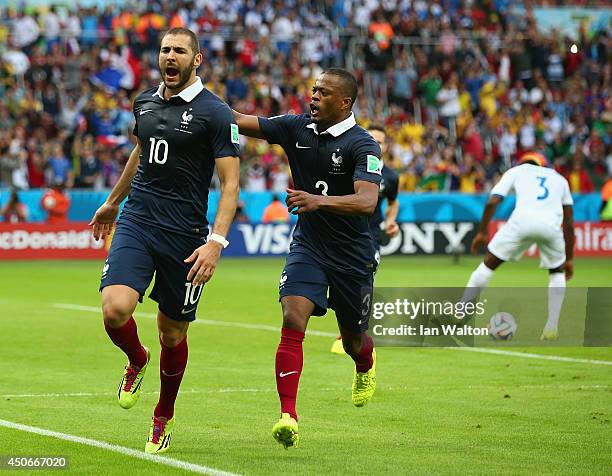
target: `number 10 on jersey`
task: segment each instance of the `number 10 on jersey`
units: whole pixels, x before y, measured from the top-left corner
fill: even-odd
[[[151,136],[150,140],[150,144],[149,157],[148,163],[152,163],[163,164],[167,161],[168,155],[168,144],[166,140],[162,139],[157,139]],[[163,146],[163,151],[161,159],[160,156],[162,146]]]

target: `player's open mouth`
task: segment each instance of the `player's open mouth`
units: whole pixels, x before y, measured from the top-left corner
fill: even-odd
[[[311,116],[315,116],[318,115],[319,111],[319,107],[312,103],[310,104]]]
[[[178,79],[179,75],[179,71],[177,68],[171,67],[167,67],[166,72],[166,80],[173,81]]]

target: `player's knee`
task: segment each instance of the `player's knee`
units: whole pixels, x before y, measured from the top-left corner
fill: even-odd
[[[186,336],[186,332],[178,329],[172,329],[170,330],[159,330],[159,336],[160,340],[164,346],[172,348],[177,346],[184,340]]]
[[[303,332],[305,330],[309,315],[307,316],[297,308],[289,305],[283,307],[283,327],[301,331]]]
[[[129,320],[133,312],[133,305],[126,300],[119,299],[112,296],[106,296],[103,301],[102,309],[104,321],[111,327],[119,327]]]
[[[361,339],[344,339],[343,337],[342,344],[343,342],[343,347],[345,351],[349,356],[353,356],[358,355],[361,350]]]

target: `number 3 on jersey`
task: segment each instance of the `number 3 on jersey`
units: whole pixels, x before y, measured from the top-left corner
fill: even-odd
[[[539,185],[543,190],[541,194],[542,195],[536,196],[537,200],[543,200],[547,198],[549,194],[549,190],[546,186],[545,184],[547,177],[537,176],[537,179],[539,179]]]
[[[167,161],[168,155],[168,144],[166,140],[162,139],[157,139],[151,136],[150,141],[150,145],[149,158],[148,163],[153,163],[154,160],[158,164],[163,164]],[[163,154],[160,160],[160,153],[163,145]]]
[[[315,186],[316,187],[314,188],[318,190],[320,186],[322,188],[321,193],[322,195],[327,196],[328,186],[328,184],[324,181],[320,180],[316,182]]]

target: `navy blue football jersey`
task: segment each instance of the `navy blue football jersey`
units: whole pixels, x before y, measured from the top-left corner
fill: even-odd
[[[133,133],[138,137],[141,145],[141,152],[138,170],[132,182],[132,187],[121,217],[176,232],[206,234],[208,223],[206,217],[208,206],[208,193],[216,158],[239,155],[239,142],[238,129],[229,106],[218,97],[203,87],[198,77],[195,83],[168,100],[163,99],[163,85],[142,92],[135,100],[133,110],[136,121]]]
[[[380,231],[380,226],[384,219],[382,213],[382,203],[386,198],[388,202],[396,200],[398,195],[399,177],[398,173],[394,170],[386,166],[383,166],[382,171],[382,178],[379,191],[379,196],[375,211],[370,220],[370,226],[375,238],[377,238]]]
[[[353,115],[319,134],[317,127],[308,114],[296,115],[285,115],[269,118],[259,118],[260,129],[270,143],[280,144],[287,154],[295,188],[313,194],[335,196],[355,194],[354,181],[366,181],[379,184],[381,179],[380,147],[368,132],[356,124]],[[330,269],[353,274],[364,274],[372,272],[374,259],[374,243],[370,232],[368,216],[348,216],[319,210],[315,212],[300,214],[293,236],[292,249],[299,245],[326,267]]]

